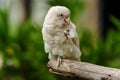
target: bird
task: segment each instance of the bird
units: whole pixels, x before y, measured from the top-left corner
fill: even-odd
[[[45,52],[49,54],[48,57],[51,60],[56,60],[57,62],[57,66],[59,67],[61,63],[62,59],[68,59],[78,61],[80,61],[81,52],[79,44],[79,40],[78,35],[76,31],[76,27],[72,22],[70,19],[71,12],[70,11],[67,7],[63,6],[52,6],[48,11],[46,16],[45,17],[43,24],[42,31],[42,35],[44,43],[44,46]]]

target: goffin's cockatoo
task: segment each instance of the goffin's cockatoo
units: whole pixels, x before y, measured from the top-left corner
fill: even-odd
[[[56,60],[57,62],[57,66],[59,66],[61,62],[61,59],[69,59],[73,60],[80,61],[81,52],[80,49],[79,44],[79,40],[76,30],[76,26],[71,22],[70,18],[70,14],[71,14],[69,9],[63,6],[54,6],[49,9],[44,21],[43,25],[42,32],[44,43],[45,52],[48,53],[49,53],[49,59],[52,60]]]

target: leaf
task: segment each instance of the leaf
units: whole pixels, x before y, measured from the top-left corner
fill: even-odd
[[[120,31],[120,20],[115,17],[116,16],[110,15],[110,20]]]

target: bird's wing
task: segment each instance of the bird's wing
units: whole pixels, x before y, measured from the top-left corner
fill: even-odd
[[[70,37],[75,45],[79,48],[79,40],[78,35],[76,31],[76,27],[71,21],[70,30]]]
[[[49,46],[45,41],[44,46],[44,48],[46,53],[49,53]]]
[[[49,53],[49,46],[47,42],[49,40],[47,36],[48,36],[46,32],[46,25],[44,25],[42,29],[42,32],[44,44],[44,48],[46,53]]]

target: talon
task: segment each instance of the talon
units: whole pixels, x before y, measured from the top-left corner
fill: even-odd
[[[70,34],[69,33],[69,29],[68,31],[64,31],[64,34],[67,40],[68,40]]]
[[[57,68],[59,68],[61,63],[61,58],[62,57],[58,56],[57,61]]]

